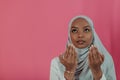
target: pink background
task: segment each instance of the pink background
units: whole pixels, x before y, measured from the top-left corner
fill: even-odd
[[[119,59],[120,53],[119,45],[120,37],[120,5],[120,0],[0,0],[0,80],[49,80],[50,67],[50,63],[52,58],[59,55],[59,54],[65,50],[65,47],[67,39],[67,33],[68,23],[70,19],[74,16],[81,14],[87,15],[91,17],[93,19],[96,31],[104,44],[113,57],[115,64],[116,72],[117,76],[117,80],[120,80],[120,69],[119,71],[120,66],[119,61],[120,63],[120,57]]]

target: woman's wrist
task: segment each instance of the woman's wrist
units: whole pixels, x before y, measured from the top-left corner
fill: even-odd
[[[100,80],[102,76],[102,71],[99,71],[93,74],[96,74],[94,76],[94,80]]]
[[[70,71],[66,70],[64,73],[64,76],[66,80],[74,80],[74,75],[75,71]]]

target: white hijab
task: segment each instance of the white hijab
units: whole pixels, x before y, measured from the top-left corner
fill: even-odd
[[[92,30],[93,38],[91,43],[88,47],[80,49],[75,47],[75,49],[78,55],[78,66],[76,70],[75,77],[78,79],[79,76],[82,71],[85,67],[88,67],[88,57],[87,59],[88,55],[89,47],[93,44],[94,45],[98,48],[99,52],[103,54],[108,56],[109,53],[108,52],[103,45],[100,40],[98,36],[95,31],[94,26],[92,21],[89,17],[85,16],[81,15],[83,16],[77,16],[71,19],[71,20],[69,24],[68,33],[68,40],[67,45],[72,44],[71,37],[70,36],[70,32],[71,26],[73,21],[79,18],[85,19],[88,23],[90,26]]]

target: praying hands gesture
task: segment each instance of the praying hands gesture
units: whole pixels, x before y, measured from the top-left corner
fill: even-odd
[[[65,53],[59,56],[60,62],[64,65],[66,69],[64,73],[64,78],[65,76],[66,80],[73,80],[74,79],[74,75],[77,65],[77,53],[75,52],[75,48],[71,45],[69,45],[66,49]],[[102,74],[101,65],[103,63],[104,59],[104,55],[101,54],[96,47],[92,45],[90,48],[88,57],[89,65],[90,68],[92,72],[94,79],[95,80],[100,80],[100,77],[101,79],[103,72]]]
[[[74,49],[73,45],[69,45],[66,49],[65,53],[59,56],[59,58],[61,62],[65,67],[66,69],[64,73],[64,78],[65,76],[66,80],[73,80],[74,79],[74,75],[77,65],[77,53],[75,51],[75,47]]]
[[[104,55],[100,53],[96,47],[92,45],[90,48],[88,58],[89,62],[89,66],[92,72],[94,79],[95,80],[100,80],[100,77],[101,79],[103,72],[102,74],[101,65],[103,63],[104,59]]]

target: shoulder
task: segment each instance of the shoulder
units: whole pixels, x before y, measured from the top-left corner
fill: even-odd
[[[110,53],[106,52],[108,53],[104,54],[104,59],[103,68],[106,70],[114,68],[114,62],[112,57]]]
[[[51,60],[51,64],[56,64],[60,62],[59,57],[55,57]]]
[[[51,69],[50,70],[51,80],[66,80],[64,78],[64,74],[65,68],[61,62],[60,63],[59,57],[54,57],[51,61]]]
[[[59,57],[54,57],[51,61],[51,66],[56,67],[61,65],[61,63],[59,59]]]
[[[51,67],[58,69],[63,69],[63,71],[65,67],[64,66],[60,61],[59,57],[54,57],[51,61]]]
[[[114,64],[113,59],[110,53],[106,52],[108,53],[104,55],[105,60],[104,58],[104,60],[106,63],[113,64],[113,62]]]

